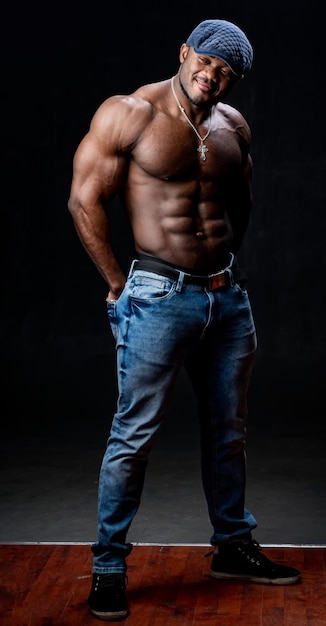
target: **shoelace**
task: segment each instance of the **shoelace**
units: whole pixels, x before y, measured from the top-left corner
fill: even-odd
[[[252,540],[246,543],[241,543],[237,545],[237,548],[244,554],[248,555],[248,558],[253,557],[255,556],[257,559],[257,550],[260,554],[259,557],[262,561],[263,559],[267,560],[267,557],[265,555],[261,554],[262,548],[258,542],[256,540],[252,539]],[[214,554],[214,550],[210,551],[204,555],[204,557],[208,557],[213,555]]]
[[[119,578],[117,578],[117,574],[111,573],[103,575],[98,575],[95,585],[95,589],[100,589],[110,587],[115,587],[119,586],[120,588],[125,590],[128,580],[127,575],[123,574],[119,575]]]

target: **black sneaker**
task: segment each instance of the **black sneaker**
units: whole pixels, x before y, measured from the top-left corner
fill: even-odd
[[[261,552],[262,548],[254,539],[246,543],[223,544],[219,545],[219,552],[213,556],[211,568],[211,576],[218,579],[230,579],[242,581],[247,581],[264,584],[279,585],[289,585],[297,583],[301,580],[301,575],[299,571],[293,568],[275,563],[269,559]]]
[[[126,575],[119,573],[97,574],[93,573],[92,586],[88,599],[88,605],[91,613],[98,618],[106,621],[124,619],[128,613],[126,594]]]

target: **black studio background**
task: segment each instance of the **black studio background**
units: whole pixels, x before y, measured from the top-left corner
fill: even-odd
[[[2,118],[1,131],[2,160],[1,217],[1,366],[3,423],[9,430],[53,427],[54,420],[69,425],[109,419],[115,399],[114,348],[105,313],[106,286],[81,247],[67,209],[73,154],[99,104],[109,95],[131,92],[141,84],[167,78],[177,71],[179,46],[198,22],[212,16],[231,20],[245,30],[255,49],[254,67],[248,77],[235,88],[228,101],[243,112],[253,132],[252,154],[255,166],[253,215],[240,258],[247,272],[259,343],[257,363],[249,396],[251,417],[261,423],[271,417],[289,423],[306,419],[309,425],[324,415],[325,329],[324,287],[325,267],[325,61],[321,9],[300,1],[278,0],[274,2],[246,1],[157,3],[129,2],[110,3],[12,3],[2,9],[1,46],[3,69],[1,79]],[[132,240],[122,206],[115,200],[111,208],[117,255],[126,269],[132,252]]]

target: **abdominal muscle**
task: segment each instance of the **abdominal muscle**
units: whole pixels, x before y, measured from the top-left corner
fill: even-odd
[[[232,240],[232,229],[226,213],[218,202],[208,199],[195,201],[196,193],[186,194],[183,185],[164,183],[160,186],[155,183],[153,187],[149,184],[141,188],[126,200],[134,237],[135,248],[137,252],[154,256],[179,266],[205,273],[214,273],[228,264]],[[147,195],[150,188],[150,199]]]

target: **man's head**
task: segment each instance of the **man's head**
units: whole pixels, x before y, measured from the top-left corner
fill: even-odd
[[[209,19],[201,22],[191,33],[186,41],[186,45],[193,48],[196,53],[220,58],[226,63],[237,76],[242,76],[249,72],[252,64],[253,56],[253,49],[248,39],[242,30],[232,23],[225,20],[217,20]]]

